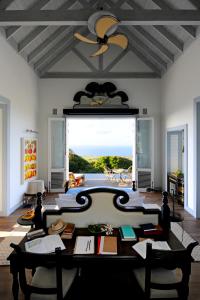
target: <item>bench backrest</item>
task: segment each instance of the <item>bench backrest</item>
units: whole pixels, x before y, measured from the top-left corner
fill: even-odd
[[[46,210],[44,213],[44,222],[46,227],[48,227],[57,220],[61,218],[64,222],[71,222],[76,224],[76,227],[86,227],[90,224],[95,224],[99,223],[106,224],[110,224],[115,227],[117,227],[124,224],[131,225],[135,227],[139,226],[139,224],[150,223],[157,225],[159,222],[160,211],[156,209],[147,210],[142,207],[134,207],[134,201],[131,200],[126,192],[118,189],[103,187],[98,188],[93,188],[81,191],[81,192],[74,196],[74,202],[67,200],[62,200],[62,203],[66,201],[66,206],[62,207],[58,210]]]

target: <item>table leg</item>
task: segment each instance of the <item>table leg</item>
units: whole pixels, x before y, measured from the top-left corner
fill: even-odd
[[[18,272],[16,271],[12,271],[13,278],[12,291],[14,300],[18,300],[19,286],[18,276]]]

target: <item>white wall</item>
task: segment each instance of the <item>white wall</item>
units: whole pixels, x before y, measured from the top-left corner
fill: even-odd
[[[45,179],[45,183],[47,184],[47,162],[48,164],[47,138],[48,130],[47,125],[48,117],[52,115],[52,109],[57,107],[59,115],[62,115],[63,108],[72,108],[73,104],[73,98],[76,92],[84,89],[87,84],[88,83],[95,80],[91,78],[86,80],[84,79],[44,79],[40,80],[39,85],[40,111],[39,113],[40,117],[40,136],[39,140],[40,150],[40,162],[39,164],[40,168],[39,173],[40,177]],[[130,100],[129,103],[130,107],[144,108],[148,108],[148,116],[151,116],[155,118],[155,127],[156,131],[155,138],[155,185],[159,187],[161,183],[160,162],[160,80],[154,79],[121,79],[99,80],[95,79],[98,82],[112,81],[119,90],[125,91],[128,95]]]
[[[22,199],[22,195],[26,190],[26,184],[21,184],[21,149],[20,138],[26,136],[26,129],[38,130],[37,124],[38,112],[38,81],[37,77],[22,57],[21,58],[6,41],[3,36],[0,36],[0,96],[7,98],[10,102],[11,111],[10,112],[10,167],[11,165],[10,174],[10,199],[8,199],[7,207],[8,213],[12,212],[19,204]]]
[[[163,133],[163,154],[162,161],[164,162],[165,157],[164,136],[166,129],[188,124],[188,210],[194,215],[196,215],[195,183],[196,176],[195,178],[194,151],[195,153],[194,144],[194,99],[198,96],[200,96],[200,38],[199,38],[193,42],[191,46],[184,51],[184,52],[164,76],[161,81],[161,89],[162,101],[161,105],[162,109]],[[163,165],[163,169],[165,173],[165,169]]]

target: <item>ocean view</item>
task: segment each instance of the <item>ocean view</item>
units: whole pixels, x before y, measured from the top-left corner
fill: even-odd
[[[71,146],[70,149],[76,154],[80,156],[91,156],[95,157],[100,156],[132,156],[132,147],[130,146]]]

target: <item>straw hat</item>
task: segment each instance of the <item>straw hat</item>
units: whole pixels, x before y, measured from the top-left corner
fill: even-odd
[[[60,233],[65,229],[66,225],[63,221],[64,220],[60,219],[55,222],[56,223],[51,224],[51,225],[48,230],[48,234],[56,234]]]

